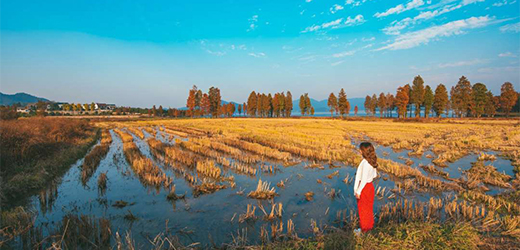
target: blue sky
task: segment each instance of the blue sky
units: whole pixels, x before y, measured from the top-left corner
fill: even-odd
[[[393,1],[377,0],[208,1],[23,1],[3,0],[0,4],[0,35],[1,91],[5,93],[26,92],[58,101],[81,102],[107,102],[119,105],[149,107],[154,104],[166,107],[179,107],[184,105],[189,88],[194,84],[205,91],[212,86],[220,87],[224,100],[245,101],[252,90],[272,93],[290,90],[295,97],[307,92],[315,99],[325,99],[332,92],[344,87],[349,97],[363,97],[368,94],[387,92],[395,93],[396,87],[412,82],[414,76],[420,74],[428,85],[435,86],[440,83],[453,87],[461,75],[467,76],[472,83],[483,82],[497,95],[504,81],[510,81],[520,90],[520,3],[515,0],[416,0]]]

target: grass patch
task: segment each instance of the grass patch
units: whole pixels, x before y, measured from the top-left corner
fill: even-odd
[[[26,198],[35,194],[55,179],[62,176],[69,169],[71,165],[86,154],[89,149],[95,144],[100,135],[99,130],[94,128],[85,120],[75,120],[55,118],[31,118],[4,122],[0,123],[0,139],[1,143],[0,150],[2,170],[1,177],[0,199],[3,207],[21,203]]]
[[[480,239],[477,230],[468,223],[455,223],[437,224],[425,222],[408,222],[406,223],[391,223],[382,227],[376,227],[371,233],[364,234],[357,238],[357,247],[361,249],[477,249],[480,242]]]

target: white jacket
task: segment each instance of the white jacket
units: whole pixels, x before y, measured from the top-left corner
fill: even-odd
[[[363,159],[361,163],[359,165],[357,169],[355,178],[354,187],[354,194],[362,195],[361,194],[361,193],[366,184],[373,181],[377,176],[377,170],[365,159]]]

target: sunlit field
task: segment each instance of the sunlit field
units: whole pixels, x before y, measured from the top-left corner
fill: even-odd
[[[442,249],[511,248],[520,244],[520,120],[503,120],[447,119],[402,122],[398,120],[283,119],[235,118],[231,119],[179,119],[175,120],[103,121],[91,122],[92,127],[100,131],[98,141],[83,158],[74,163],[60,181],[51,183],[36,196],[31,196],[27,206],[17,208],[13,200],[2,212],[2,245],[15,248],[49,247],[55,244],[88,248],[203,248],[212,247],[237,248],[316,248],[409,249],[432,248]],[[375,205],[376,223],[374,231],[356,237],[351,231],[358,227],[356,201],[352,190],[357,165],[362,159],[357,148],[362,140],[375,143],[378,156],[380,177],[375,181],[376,197]]]

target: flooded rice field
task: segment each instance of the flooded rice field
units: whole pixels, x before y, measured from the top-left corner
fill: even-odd
[[[359,157],[349,161],[335,160],[338,148],[331,148],[329,161],[305,156],[314,154],[311,148],[302,143],[301,148],[310,150],[297,154],[289,148],[274,146],[272,151],[267,150],[270,144],[241,137],[221,137],[218,132],[208,133],[200,130],[160,126],[136,127],[123,127],[106,129],[104,137],[111,136],[107,151],[90,173],[86,174],[84,159],[77,161],[62,178],[39,195],[31,198],[29,207],[37,213],[35,225],[41,227],[44,235],[49,234],[54,226],[69,214],[85,215],[109,220],[111,232],[130,233],[137,245],[144,245],[160,233],[169,232],[177,236],[183,245],[202,246],[212,246],[232,242],[241,237],[254,244],[277,234],[295,234],[299,237],[313,236],[313,227],[339,226],[341,222],[357,213],[356,200],[353,194],[353,182]],[[376,193],[375,207],[378,214],[384,205],[406,199],[415,202],[429,202],[432,198],[450,200],[461,190],[454,188],[442,188],[416,181],[419,174],[433,184],[436,180],[443,185],[470,186],[467,174],[475,163],[494,166],[505,180],[505,185],[491,185],[485,182],[475,187],[484,194],[493,196],[509,190],[508,181],[514,178],[513,164],[498,151],[470,152],[452,162],[433,164],[438,155],[429,149],[419,155],[408,149],[394,150],[392,146],[375,143],[378,157],[401,166],[409,166],[414,174],[398,174],[393,170],[379,171],[380,177],[375,181]],[[361,137],[344,138],[350,150],[358,146]],[[267,184],[258,188],[260,181]]]

